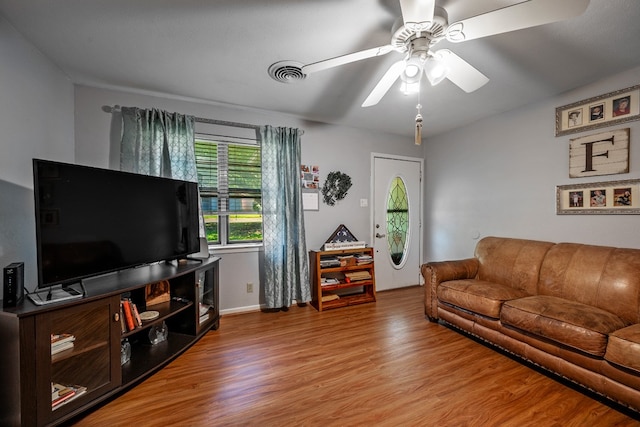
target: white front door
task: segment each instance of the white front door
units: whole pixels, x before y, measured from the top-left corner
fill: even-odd
[[[415,158],[397,157],[380,154],[372,154],[373,193],[372,202],[373,237],[375,257],[376,290],[384,290],[420,284],[420,266],[422,242],[422,197],[422,185],[421,181],[423,160]]]

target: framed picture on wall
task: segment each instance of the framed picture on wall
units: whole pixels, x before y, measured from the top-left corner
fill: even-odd
[[[576,102],[571,104],[556,108],[555,134],[557,137],[573,133],[585,131],[628,122],[640,119],[640,85],[635,86]]]
[[[309,165],[301,164],[301,176],[302,198],[303,210],[319,210],[319,166],[315,165]]]
[[[558,215],[573,214],[640,214],[640,179],[628,180],[600,182],[566,185],[560,185],[556,187],[556,209]]]

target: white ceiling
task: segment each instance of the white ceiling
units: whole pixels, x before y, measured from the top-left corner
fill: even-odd
[[[284,59],[306,64],[389,43],[393,22],[400,14],[399,0],[0,0],[0,12],[19,32],[65,72],[74,83],[103,87],[133,89],[281,112],[310,120],[367,128],[408,136],[412,136],[417,96],[403,96],[394,86],[377,106],[363,108],[359,106],[388,67],[402,56],[396,52],[308,75],[306,79],[289,84],[273,81],[266,72],[270,65]],[[447,80],[434,88],[424,83],[421,97],[425,132],[432,135],[499,113],[558,94],[640,65],[640,0],[592,0],[584,15],[565,21],[457,44],[442,41],[437,48],[449,48],[490,78],[490,83],[468,95]],[[522,0],[442,0],[437,3],[447,9],[450,22],[516,3]]]

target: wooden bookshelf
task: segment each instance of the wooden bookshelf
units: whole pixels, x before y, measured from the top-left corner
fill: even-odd
[[[329,251],[310,251],[309,255],[311,280],[313,296],[312,305],[319,311],[359,304],[375,302],[376,298],[375,291],[375,279],[373,253],[373,248],[360,248]]]

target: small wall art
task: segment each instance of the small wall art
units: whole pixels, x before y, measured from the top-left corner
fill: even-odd
[[[630,128],[624,128],[570,139],[569,150],[569,177],[572,178],[629,173],[629,144]]]
[[[628,180],[599,182],[570,185],[559,185],[556,189],[556,207],[558,215],[573,214],[640,214],[640,179]]]
[[[556,108],[556,128],[555,133],[556,137],[628,122],[640,119],[640,85],[631,87],[580,101],[564,106]]]
[[[319,210],[319,166],[315,165],[309,165],[301,164],[301,180],[302,196],[303,210]]]

